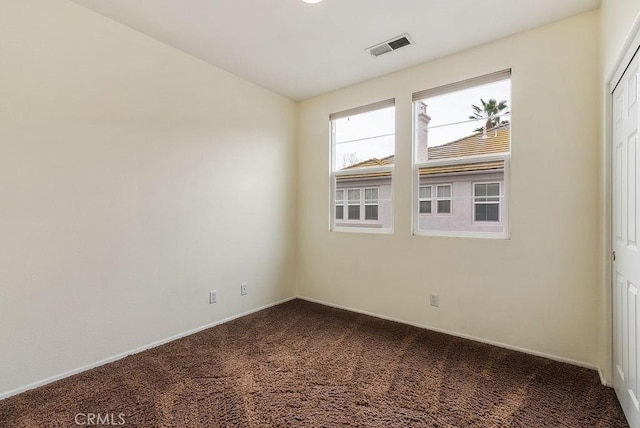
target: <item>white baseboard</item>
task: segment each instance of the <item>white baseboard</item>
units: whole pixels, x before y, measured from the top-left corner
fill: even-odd
[[[134,349],[78,368],[20,387],[0,394],[0,400],[50,383],[112,362],[116,361],[130,355],[138,353],[193,334],[201,331],[233,320],[286,302],[297,298],[294,296],[241,313],[232,316],[209,324],[186,331],[178,334]]]
[[[614,386],[609,382],[606,381],[604,376],[602,372],[600,367],[597,368],[601,383],[605,386],[612,387]]]
[[[311,302],[320,304],[357,313],[421,328],[479,342],[484,343],[503,348],[549,359],[560,362],[566,363],[577,366],[599,371],[597,367],[588,363],[570,359],[563,357],[544,353],[503,343],[475,336],[468,335],[452,331],[423,324],[416,323],[373,313],[336,304],[316,299],[303,296],[297,296],[297,298]]]
[[[468,335],[444,329],[377,314],[304,296],[297,296],[288,298],[275,302],[199,327],[178,334],[134,349],[51,377],[0,394],[0,400],[50,383],[118,360],[130,355],[135,354],[196,333],[209,328],[226,323],[233,320],[292,300],[297,298],[311,302],[387,320],[417,327],[454,336],[533,355],[598,371],[601,381],[604,385],[611,386],[606,382],[600,369],[591,364],[515,346],[475,336]]]

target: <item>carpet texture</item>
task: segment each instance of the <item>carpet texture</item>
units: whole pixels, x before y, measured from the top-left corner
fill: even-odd
[[[595,371],[421,329],[298,300],[294,300],[112,363],[0,401],[0,427],[77,426],[76,421],[87,427],[89,421],[141,427],[481,427],[627,427],[624,416],[611,388],[602,386]]]

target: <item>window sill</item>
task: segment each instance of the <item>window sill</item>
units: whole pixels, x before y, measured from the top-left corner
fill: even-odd
[[[334,232],[360,233],[377,234],[393,234],[393,229],[387,228],[382,228],[382,225],[374,225],[364,224],[358,223],[360,224],[348,225],[349,226],[341,225],[337,225],[333,227],[331,231]]]
[[[381,223],[374,221],[357,221],[336,221],[335,227],[354,228],[381,228],[383,227]]]
[[[508,232],[484,232],[462,231],[417,231],[412,235],[416,236],[427,237],[442,237],[465,238],[484,239],[507,240],[511,239]]]

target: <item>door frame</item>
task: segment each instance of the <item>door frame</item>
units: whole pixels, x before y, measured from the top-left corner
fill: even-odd
[[[601,148],[603,173],[601,177],[602,194],[601,217],[603,221],[601,227],[602,240],[600,257],[602,270],[601,282],[604,286],[598,290],[601,298],[600,308],[602,312],[600,320],[600,330],[598,335],[603,342],[599,348],[605,350],[600,362],[598,369],[601,381],[604,385],[613,386],[613,372],[614,368],[613,353],[613,287],[614,283],[612,266],[613,210],[612,188],[613,184],[612,153],[613,136],[612,115],[612,94],[634,56],[640,49],[640,13],[635,19],[622,47],[616,58],[613,68],[605,78],[603,111],[604,115],[602,140],[603,144]]]

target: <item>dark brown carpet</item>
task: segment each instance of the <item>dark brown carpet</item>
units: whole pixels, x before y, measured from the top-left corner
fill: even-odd
[[[81,412],[79,422],[87,423],[86,414],[98,414],[109,422],[141,427],[333,427],[338,426],[395,427],[627,427],[626,422],[612,390],[601,385],[594,371],[417,328],[301,301],[295,300],[31,391],[0,401],[0,426],[76,426],[74,419]]]

